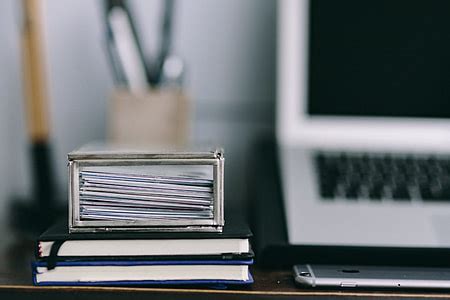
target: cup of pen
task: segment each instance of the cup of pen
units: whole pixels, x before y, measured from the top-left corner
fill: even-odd
[[[107,1],[105,7],[106,48],[117,87],[112,93],[108,116],[108,135],[111,142],[123,144],[158,144],[173,146],[183,146],[186,142],[188,137],[189,107],[187,98],[182,88],[185,66],[183,60],[178,56],[173,54],[171,47],[172,43],[173,20],[175,1],[170,0],[164,2],[163,14],[161,19],[159,48],[153,61],[146,60],[139,35],[134,21],[134,17],[125,1]]]

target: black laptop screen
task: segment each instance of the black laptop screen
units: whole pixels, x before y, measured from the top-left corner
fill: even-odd
[[[308,112],[312,115],[377,116],[430,117],[439,118],[450,118],[450,0],[311,0],[310,5],[310,41],[309,45]]]

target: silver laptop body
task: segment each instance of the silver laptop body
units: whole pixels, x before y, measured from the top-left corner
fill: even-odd
[[[352,87],[341,76],[358,83],[361,77],[383,71],[389,72],[389,64],[378,69],[384,58],[399,52],[405,64],[402,74],[406,77],[434,63],[435,56],[426,49],[416,49],[414,45],[423,45],[417,39],[424,39],[426,47],[433,47],[429,43],[442,38],[442,32],[431,31],[434,22],[445,19],[444,15],[435,17],[427,13],[443,11],[438,7],[432,7],[434,1],[411,1],[413,7],[409,10],[409,1],[403,1],[390,7],[395,1],[314,1],[314,5],[306,0],[281,0],[279,4],[278,49],[277,139],[279,147],[279,159],[289,244],[414,247],[450,247],[450,199],[446,199],[447,177],[446,164],[450,157],[450,120],[446,111],[439,104],[446,91],[435,90],[450,83],[427,81],[429,75],[445,81],[450,71],[445,70],[446,62],[442,62],[443,74],[427,74],[422,81],[426,87],[418,86],[414,78],[401,77],[391,85],[383,79],[395,74],[391,73],[367,84],[375,89],[355,96]],[[393,24],[395,15],[399,19],[396,34],[411,29],[411,36],[399,35],[403,40],[387,38],[383,43],[384,24]],[[411,96],[380,100],[379,109],[372,99],[373,93],[390,97],[404,87]],[[392,168],[414,170],[401,181],[390,174]],[[372,44],[378,49],[375,56],[354,58],[368,49],[373,39],[381,42]],[[407,103],[426,88],[431,88],[430,97],[424,97],[422,102]],[[403,25],[423,17],[417,27]],[[336,51],[337,68],[333,66],[332,51]],[[353,17],[347,6],[360,13]],[[378,164],[386,166],[382,171],[373,166]],[[376,191],[374,182],[381,177]],[[360,27],[364,34],[359,34],[355,27]],[[399,9],[399,4],[405,5],[404,11]],[[423,4],[423,16],[418,13]],[[437,35],[427,42],[433,32]],[[418,59],[415,55],[415,50],[420,51]],[[352,178],[344,177],[353,171]],[[322,26],[321,20],[330,20]],[[412,41],[409,47],[405,41]],[[377,66],[373,60],[380,60]],[[362,104],[355,104],[358,99]]]

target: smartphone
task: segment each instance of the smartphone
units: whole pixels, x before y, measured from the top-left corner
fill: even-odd
[[[418,288],[425,289],[450,289],[450,268],[405,267],[377,266],[351,266],[303,264],[305,265],[295,265],[293,269],[296,282],[300,285],[310,287],[355,288],[393,288],[397,289],[401,288],[410,289]]]

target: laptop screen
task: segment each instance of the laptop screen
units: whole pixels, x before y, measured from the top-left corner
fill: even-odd
[[[310,35],[309,52],[308,111],[310,115],[341,116],[368,116],[446,118],[450,117],[450,0],[312,0],[310,4]]]

